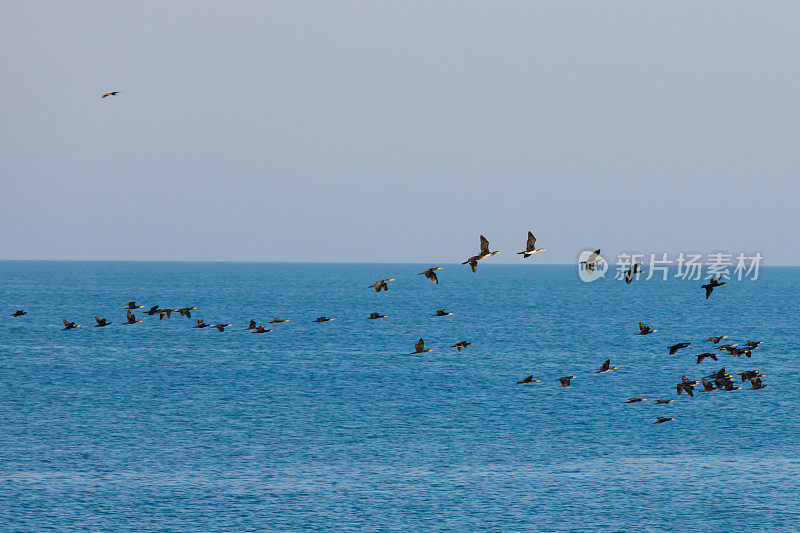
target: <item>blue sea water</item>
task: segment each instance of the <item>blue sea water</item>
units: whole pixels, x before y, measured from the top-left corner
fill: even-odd
[[[388,264],[313,264],[0,262],[0,443],[0,531],[252,531],[256,530],[549,531],[800,530],[800,380],[797,373],[798,268],[762,268],[758,281],[729,282],[706,300],[698,281],[658,280],[580,282],[574,266],[494,265],[487,261],[473,274],[463,265],[444,265],[438,286],[415,274],[430,265]],[[758,368],[771,388],[677,396],[674,385],[683,373],[694,380],[723,366],[731,373]],[[139,316],[141,324],[122,326],[127,301],[166,307],[196,306],[193,317],[234,325],[225,331],[193,329],[194,319]],[[765,341],[750,359],[727,356],[697,364],[694,356],[713,347],[702,339],[725,334],[730,342]],[[251,317],[261,324],[277,316],[292,319],[264,335],[243,331]],[[670,405],[623,404],[628,397],[673,398]],[[390,291],[377,294],[367,285],[391,275]],[[651,336],[635,336],[639,319],[659,330]],[[666,346],[689,340],[693,346],[669,357]],[[419,336],[433,352],[409,356]],[[608,357],[620,369],[606,374],[594,373]],[[92,328],[94,314],[118,323],[107,328]],[[84,325],[78,330],[62,332],[62,317]],[[554,381],[564,375],[577,375],[568,389]],[[543,381],[529,385],[515,384],[529,373]],[[459,352],[449,346],[463,339],[475,344]],[[365,320],[372,310],[389,315],[385,320]],[[432,317],[438,307],[454,312],[454,316]],[[9,318],[18,307],[31,312],[27,317]],[[321,325],[311,321],[322,314],[336,319]],[[653,424],[659,414],[677,420]]]

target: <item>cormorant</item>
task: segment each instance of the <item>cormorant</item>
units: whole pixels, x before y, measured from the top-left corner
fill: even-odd
[[[676,389],[679,396],[682,392],[686,392],[688,395],[693,397],[693,390],[694,386],[689,383],[685,382],[681,382],[676,385]]]
[[[179,314],[188,318],[191,318],[191,310],[195,310],[197,308],[195,307],[186,307],[184,308],[178,309]]]
[[[562,387],[566,387],[570,386],[571,382],[570,380],[576,378],[576,376],[564,376],[556,379],[561,383]]]
[[[764,341],[750,341],[748,340],[745,344],[745,346],[752,348],[757,348]]]
[[[393,278],[388,278],[377,281],[373,284],[368,286],[373,288],[377,292],[384,291],[388,291],[388,282],[396,280]]]
[[[654,423],[663,423],[669,421],[675,420],[675,418],[671,417],[662,417],[660,415]]]
[[[143,322],[141,321],[143,320],[136,320],[136,318],[134,314],[133,314],[131,310],[127,310],[126,315],[127,321],[122,324],[127,325]]]
[[[727,338],[727,336],[723,336],[713,336],[705,340],[715,344],[719,343],[721,340]]]
[[[625,403],[636,403],[641,402],[647,400],[647,398],[629,398]]]
[[[674,355],[679,349],[683,349],[691,346],[691,343],[684,342],[682,343],[676,343],[678,344],[672,346],[668,346],[669,351],[669,355]]]
[[[289,319],[281,319],[277,317],[270,321],[270,323],[284,323],[289,321]]]
[[[245,329],[249,331],[255,330],[257,326],[255,321],[251,319],[247,328]]]
[[[625,276],[625,280],[626,284],[630,284],[634,280],[634,276],[639,273],[642,273],[641,267],[641,263],[635,263],[626,271]]]
[[[265,329],[264,326],[262,326],[258,325],[253,332],[254,333],[262,333],[271,332],[274,330],[270,329]]]
[[[766,388],[767,388],[771,385],[762,385],[762,380],[758,377],[757,377],[750,380],[752,386],[747,390],[760,390]]]
[[[171,318],[171,313],[175,310],[171,309],[160,309],[158,310],[159,314],[159,320],[163,320],[164,317]]]
[[[429,268],[417,274],[419,275],[423,275],[427,278],[431,280],[434,284],[438,284],[438,278],[434,270],[438,270],[442,268],[440,265],[436,267]]]
[[[79,324],[75,324],[75,322],[68,322],[67,320],[63,319],[62,320],[65,327],[61,331],[68,330],[69,330],[81,327],[81,325]]]
[[[489,243],[487,239],[482,235],[480,237],[480,252],[478,255],[470,257],[465,261],[461,264],[469,264],[471,267],[473,272],[476,272],[478,261],[499,253],[499,251],[495,251],[491,252],[489,249]]]
[[[377,319],[384,318],[388,315],[383,315],[373,311],[367,319]]]
[[[717,361],[717,355],[713,353],[702,353],[697,356],[697,364],[699,364],[706,358],[710,358],[714,360],[715,361]]]
[[[120,91],[112,91],[110,92],[104,93],[101,97],[101,98],[105,98],[109,96],[114,96],[120,93]]]
[[[531,255],[541,252],[546,251],[546,249],[538,249],[535,247],[536,239],[530,230],[529,230],[525,250],[517,253],[519,255],[523,255],[523,258],[527,258]]]
[[[722,351],[729,351],[733,348],[739,345],[737,344],[739,343],[732,343],[734,344],[729,344],[721,345],[717,346],[716,349]]]
[[[610,367],[610,359],[607,359],[601,366],[599,370],[595,372],[598,373],[603,373],[618,369],[618,367]]]
[[[415,345],[415,351],[411,353],[414,354],[419,354],[432,351],[430,350],[432,349],[425,349],[424,346],[424,342],[422,338],[420,338],[418,342]]]
[[[473,343],[463,340],[451,346],[452,347],[456,348],[459,352],[462,348],[466,348],[468,346],[473,345]]]
[[[595,264],[604,261],[600,256],[601,249],[597,249],[591,253],[587,260],[580,263],[586,266],[586,270],[590,273],[593,273],[595,269]]]
[[[750,370],[738,374],[741,378],[741,382],[759,377],[764,377],[765,375],[760,373],[759,370]]]
[[[154,314],[159,313],[159,308],[158,304],[153,306],[145,313],[151,316],[156,315]]]
[[[716,278],[711,278],[709,283],[701,285],[701,288],[704,288],[706,292],[706,299],[708,299],[712,293],[714,288],[717,287],[726,285],[725,281],[721,283],[719,281],[720,277]]]
[[[104,318],[100,318],[96,316],[94,317],[97,323],[94,327],[102,327],[113,324],[110,322],[106,322],[108,321]]]
[[[213,327],[217,329],[221,332],[224,332],[225,327],[231,326],[231,324],[216,324],[210,326]]]
[[[451,312],[447,312],[443,309],[438,309],[433,316],[444,316],[453,315],[453,313]]]
[[[204,319],[196,319],[197,324],[193,327],[196,328],[203,328],[210,327],[213,325],[204,323]]]
[[[533,379],[533,375],[529,375],[522,380],[517,382],[517,384],[520,384],[537,383],[541,381],[537,379]]]
[[[668,404],[674,401],[675,400],[669,399],[659,399],[655,401],[655,404],[659,405]]]
[[[15,313],[14,313],[9,316],[13,317],[17,317],[25,315],[27,315],[30,313],[23,311],[25,310],[16,310]]]
[[[313,321],[316,323],[321,323],[334,320],[333,318],[328,318],[324,316],[320,317],[319,317]]]
[[[703,391],[700,392],[709,392],[715,390],[716,386],[709,381],[704,377],[700,379],[703,386]]]
[[[655,332],[659,330],[655,329],[652,329],[648,326],[644,325],[641,321],[637,324],[639,325],[640,333],[635,334],[638,335],[647,335]]]
[[[142,308],[144,307],[140,305],[138,306],[137,307],[136,302],[132,301],[130,302],[128,302],[127,307],[126,305],[125,309],[135,310],[134,309]]]

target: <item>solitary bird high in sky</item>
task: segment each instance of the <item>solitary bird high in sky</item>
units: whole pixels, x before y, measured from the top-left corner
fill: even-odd
[[[101,97],[101,98],[105,98],[109,96],[114,96],[120,93],[120,91],[112,91],[110,92],[104,93]],[[135,101],[135,96],[134,99]]]

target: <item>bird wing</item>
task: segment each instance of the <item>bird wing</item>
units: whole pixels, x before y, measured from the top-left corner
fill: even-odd
[[[438,278],[436,274],[432,269],[429,276],[426,276],[434,282],[434,284],[438,284]]]
[[[133,313],[132,313],[129,309],[126,314],[128,321],[132,322],[135,321],[135,317]]]
[[[535,245],[536,239],[534,235],[529,230],[528,234],[526,246],[526,251],[530,251],[535,250]]]
[[[602,370],[608,370],[610,367],[610,359],[608,359],[602,364],[601,369]]]
[[[415,349],[418,351],[422,351],[424,348],[424,342],[422,338],[420,338],[418,342],[415,345]]]
[[[66,327],[70,325],[70,321],[69,323],[66,319],[62,319],[64,326]]]
[[[489,242],[482,234],[480,237],[480,249],[481,255],[487,255],[490,253],[489,248]]]

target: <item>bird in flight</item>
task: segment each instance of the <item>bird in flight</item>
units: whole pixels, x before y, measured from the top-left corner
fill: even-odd
[[[432,351],[430,350],[432,349],[425,349],[424,346],[424,342],[422,338],[420,338],[418,342],[415,345],[415,351],[411,353],[414,354],[419,354]]]
[[[388,291],[388,285],[387,283],[396,280],[393,278],[387,278],[378,281],[368,286],[374,288],[376,292],[384,291]]]
[[[458,351],[461,351],[462,348],[473,345],[473,343],[463,340],[451,346],[452,347],[457,348]]]
[[[542,248],[538,249],[535,247],[536,239],[534,235],[529,230],[525,250],[517,253],[517,255],[523,255],[523,258],[527,258],[532,255],[547,250]]]
[[[706,292],[706,299],[708,299],[712,293],[714,288],[717,287],[726,285],[726,282],[719,282],[719,278],[711,278],[709,282],[706,284],[701,285],[701,288],[704,288]]]
[[[610,359],[607,359],[601,366],[599,370],[595,372],[598,373],[604,373],[609,372],[613,370],[618,369],[618,367],[610,367]]]
[[[115,96],[121,92],[119,91],[111,91],[113,92],[108,92],[103,94],[101,97],[101,98],[105,98],[109,96]]]
[[[489,242],[482,234],[480,237],[480,253],[467,259],[466,261],[462,262],[462,264],[469,264],[474,274],[477,269],[478,261],[499,253],[499,251],[489,251]]]
[[[141,323],[142,321],[140,318],[138,321],[132,311],[127,309],[126,314],[127,321],[122,324],[130,325],[129,324]]]
[[[29,313],[23,310],[18,310],[14,313],[9,316],[13,317],[17,317],[25,315],[28,315]]]
[[[536,383],[541,381],[537,379],[533,379],[533,375],[529,375],[522,380],[517,382],[517,384],[521,384]]]
[[[659,330],[653,329],[652,329],[648,326],[644,325],[641,321],[637,324],[639,325],[640,333],[635,334],[638,335],[647,335],[653,333]]]
[[[419,275],[423,275],[427,278],[431,280],[434,284],[438,284],[438,279],[435,270],[439,270],[443,267],[440,266],[429,268],[418,274]]]

